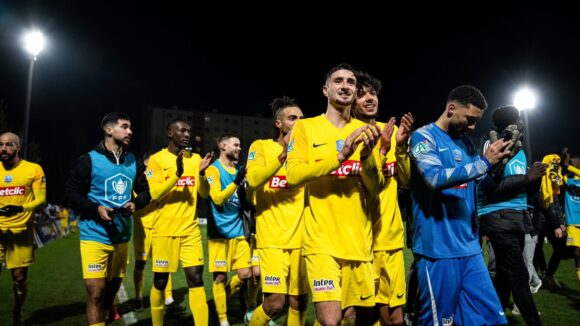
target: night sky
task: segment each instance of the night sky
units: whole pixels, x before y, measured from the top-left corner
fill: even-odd
[[[102,137],[98,122],[109,111],[127,111],[134,119],[134,141],[147,132],[140,123],[146,105],[187,108],[228,113],[269,116],[268,103],[275,97],[286,95],[297,99],[307,117],[324,112],[326,101],[321,91],[324,75],[329,68],[341,62],[347,62],[380,78],[384,85],[380,96],[381,120],[410,111],[415,115],[416,127],[435,120],[444,108],[446,96],[453,87],[469,83],[481,89],[491,108],[512,103],[513,92],[523,84],[538,90],[539,102],[529,118],[534,159],[567,146],[574,152],[580,152],[580,127],[576,106],[580,101],[580,58],[577,44],[580,40],[580,22],[572,8],[525,5],[495,5],[485,3],[439,8],[414,4],[408,8],[380,5],[376,2],[296,1],[260,6],[249,1],[235,3],[217,2],[200,8],[198,2],[172,5],[160,2],[154,5],[137,2],[131,4],[71,1],[28,1],[0,2],[0,95],[12,130],[19,131],[23,123],[28,62],[20,43],[21,33],[33,25],[44,31],[49,43],[36,62],[31,110],[30,138],[38,143],[49,186],[49,201],[60,201],[65,176],[79,155],[90,150]],[[474,136],[479,136],[489,128],[489,109]]]

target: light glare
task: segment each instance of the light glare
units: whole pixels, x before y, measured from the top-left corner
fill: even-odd
[[[27,33],[24,38],[24,42],[25,50],[30,54],[35,57],[44,49],[45,44],[45,40],[43,34],[39,31],[34,31]]]

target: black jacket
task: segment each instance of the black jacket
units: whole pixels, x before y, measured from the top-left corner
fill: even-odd
[[[65,183],[65,195],[68,206],[77,211],[81,214],[85,213],[97,213],[98,204],[88,199],[87,195],[90,191],[92,163],[88,153],[80,157],[76,164],[70,172]],[[137,169],[135,179],[133,182],[133,193],[137,194],[136,198],[132,193],[132,200],[135,204],[137,209],[145,207],[151,200],[148,184],[144,174],[145,167],[142,161],[137,158]],[[106,156],[109,161],[115,164],[122,164],[128,152],[124,151],[120,158],[118,163],[113,153],[105,148],[104,143],[102,142],[95,147],[95,151]]]

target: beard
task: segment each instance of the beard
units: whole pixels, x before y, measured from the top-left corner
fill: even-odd
[[[0,153],[0,160],[3,162],[9,162],[13,161],[16,156],[17,152],[15,152],[11,154],[4,152],[5,153]]]
[[[226,158],[227,156],[228,160],[233,161],[238,161],[239,159],[239,155],[237,155],[232,152],[228,153],[226,153]]]

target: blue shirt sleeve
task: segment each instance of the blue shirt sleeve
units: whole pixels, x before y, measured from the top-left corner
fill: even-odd
[[[440,151],[446,150],[437,146],[438,137],[424,129],[414,133],[411,139],[411,156],[415,161],[416,166],[419,173],[431,190],[439,190],[460,185],[483,175],[489,170],[490,165],[486,158],[481,158],[477,155],[474,156],[472,161],[461,165],[450,167],[446,167],[442,161]]]

